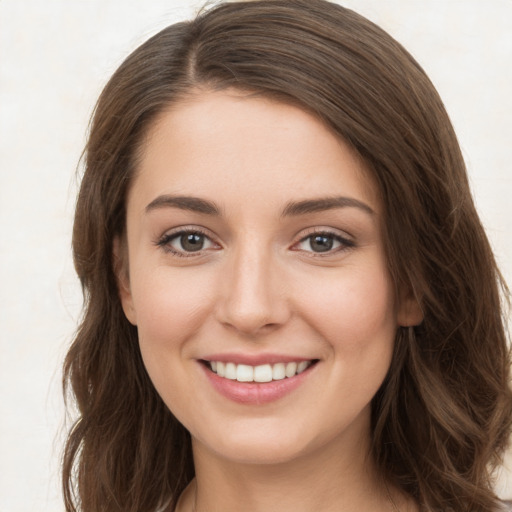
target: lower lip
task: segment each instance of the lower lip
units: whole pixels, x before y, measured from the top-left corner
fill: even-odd
[[[317,364],[313,364],[301,373],[291,377],[265,383],[241,382],[220,377],[203,364],[201,364],[206,375],[215,390],[222,395],[232,401],[243,404],[258,405],[264,404],[279,400],[293,391],[303,383]]]

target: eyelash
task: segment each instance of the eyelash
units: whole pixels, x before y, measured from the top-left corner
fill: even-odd
[[[210,243],[215,244],[206,232],[198,228],[191,229],[181,229],[178,231],[164,234],[155,244],[166,252],[178,257],[192,257],[204,254],[204,248],[197,251],[180,251],[173,248],[169,243],[185,235],[200,235],[211,241]],[[355,247],[355,243],[347,238],[343,237],[336,233],[328,230],[313,230],[293,245],[292,250],[299,250],[293,248],[305,242],[309,239],[311,248],[311,240],[315,237],[324,237],[332,239],[341,245],[334,250],[330,249],[324,252],[304,251],[310,257],[326,257]]]
[[[170,253],[175,256],[180,257],[192,257],[198,255],[203,254],[204,248],[197,251],[179,251],[174,249],[170,244],[173,240],[180,238],[185,235],[197,235],[202,236],[211,241],[211,237],[204,231],[198,228],[184,229],[183,228],[177,231],[164,234],[156,243],[157,246],[162,248],[166,252]]]
[[[295,247],[305,242],[309,239],[310,248],[313,237],[322,237],[329,238],[340,244],[337,248],[328,250],[324,252],[304,251],[308,256],[316,258],[321,257],[327,257],[354,248],[356,244],[351,240],[342,236],[335,232],[323,229],[313,229],[299,240],[299,241],[292,246]],[[298,248],[293,250],[299,250]]]

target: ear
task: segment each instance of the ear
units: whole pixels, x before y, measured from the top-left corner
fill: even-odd
[[[136,318],[136,312],[133,301],[130,284],[128,266],[128,252],[126,244],[126,240],[119,237],[115,237],[113,243],[113,268],[116,278],[119,296],[124,313],[129,322],[134,325],[137,325]]]
[[[412,289],[408,287],[404,287],[399,294],[399,304],[397,318],[398,325],[402,327],[409,327],[416,326],[422,323],[424,316],[418,299]]]

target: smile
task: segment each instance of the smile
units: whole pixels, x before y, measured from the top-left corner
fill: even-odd
[[[269,364],[254,366],[243,364],[237,364],[232,362],[208,361],[209,368],[220,377],[231,380],[235,380],[239,382],[250,382],[265,383],[273,381],[277,381],[293,377],[303,372],[315,362],[314,360],[305,361]]]

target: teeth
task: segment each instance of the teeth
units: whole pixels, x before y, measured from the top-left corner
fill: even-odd
[[[307,361],[283,363],[277,363],[273,365],[267,364],[257,366],[253,366],[242,364],[237,364],[230,362],[225,363],[220,361],[210,361],[209,364],[212,371],[221,377],[242,382],[257,382],[262,383],[269,382],[273,380],[281,380],[285,378],[290,378],[303,372],[311,365],[313,361]]]
[[[291,377],[295,375],[297,370],[297,363],[293,362],[289,362],[286,366],[285,373],[286,377]]]
[[[303,372],[307,367],[308,366],[308,362],[307,361],[303,361],[299,363],[297,367],[297,374],[299,374]]]
[[[267,364],[263,365],[257,366],[254,369],[254,381],[257,382],[268,382],[272,381],[272,369],[271,365]]]
[[[286,368],[284,363],[278,363],[272,366],[272,380],[281,380],[285,378],[286,377],[286,373],[285,372]]]
[[[236,375],[236,379],[240,382],[252,382],[253,380],[254,374],[254,370],[252,366],[240,364],[238,365],[237,366]]]
[[[237,376],[237,372],[236,365],[233,363],[229,362],[225,364],[225,378],[232,380],[236,380]]]

